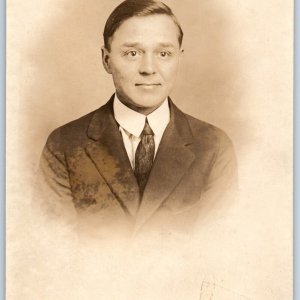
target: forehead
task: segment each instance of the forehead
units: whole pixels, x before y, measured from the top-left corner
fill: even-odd
[[[111,42],[111,46],[120,46],[123,44],[128,43],[153,44],[157,43],[162,44],[164,43],[173,44],[174,47],[179,47],[178,37],[179,35],[179,30],[177,26],[171,17],[167,15],[160,15],[156,15],[142,16],[138,16],[132,17],[124,21],[120,26],[115,32],[112,38]]]

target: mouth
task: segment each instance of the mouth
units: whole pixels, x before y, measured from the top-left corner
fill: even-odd
[[[155,86],[159,86],[162,84],[158,83],[136,83],[135,86],[146,86],[144,87],[150,86],[148,87]]]
[[[159,83],[138,83],[134,85],[136,86],[136,87],[143,90],[144,91],[154,91],[159,87],[162,85]]]

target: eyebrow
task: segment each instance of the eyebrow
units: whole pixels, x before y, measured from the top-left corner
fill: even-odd
[[[137,47],[141,46],[141,44],[136,42],[137,43],[125,43],[121,46],[126,47]],[[158,44],[160,47],[171,48],[175,48],[175,46],[171,43],[160,43]]]

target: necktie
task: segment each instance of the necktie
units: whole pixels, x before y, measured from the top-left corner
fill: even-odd
[[[143,130],[141,134],[141,140],[138,145],[135,156],[135,168],[134,172],[139,186],[141,195],[143,194],[152,166],[154,157],[155,149],[154,134],[148,122],[146,117],[145,125]]]

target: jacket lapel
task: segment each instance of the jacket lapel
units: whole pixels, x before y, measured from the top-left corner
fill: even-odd
[[[162,203],[170,194],[178,184],[183,176],[188,170],[195,158],[194,154],[188,147],[193,143],[192,134],[188,123],[183,113],[177,109],[175,105],[170,101],[171,118],[163,136],[147,183],[138,213],[136,223],[136,230],[148,219],[152,216]]]
[[[87,133],[91,141],[86,147],[86,152],[105,181],[110,188],[112,193],[126,213],[134,216],[137,211],[139,203],[139,188],[127,155],[118,126],[113,115],[113,97],[108,103],[95,112],[95,113],[91,120]]]

